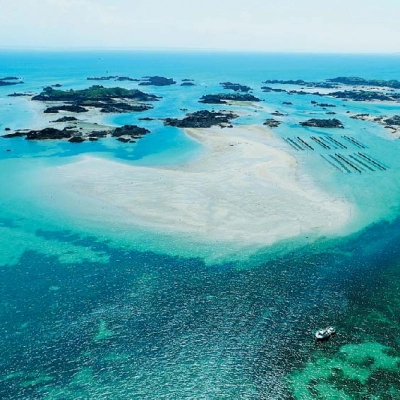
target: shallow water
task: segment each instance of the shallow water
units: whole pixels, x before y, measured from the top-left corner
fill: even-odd
[[[200,145],[176,129],[163,127],[161,120],[148,123],[153,133],[131,148],[111,140],[82,144],[29,142],[22,139],[0,140],[0,225],[1,241],[0,268],[0,339],[2,354],[0,361],[0,399],[176,399],[333,399],[398,398],[400,393],[399,288],[400,282],[399,143],[380,126],[349,119],[346,110],[394,115],[397,107],[380,104],[351,104],[329,99],[346,127],[345,132],[333,133],[298,127],[298,122],[318,111],[310,103],[316,96],[290,96],[293,107],[281,105],[289,96],[260,92],[262,79],[299,79],[318,80],[341,75],[388,79],[398,78],[399,56],[347,56],[203,54],[41,54],[9,52],[0,53],[0,76],[22,75],[26,84],[0,89],[0,129],[32,126],[36,117],[23,99],[10,100],[5,95],[14,91],[39,91],[42,86],[60,82],[67,88],[87,87],[86,76],[116,74],[135,77],[156,74],[180,78],[194,78],[200,85],[193,88],[144,88],[165,98],[145,116],[160,118],[185,114],[179,108],[206,109],[196,101],[204,93],[220,92],[219,81],[231,80],[254,87],[254,93],[264,99],[263,110],[247,110],[251,116],[238,118],[237,124],[260,123],[274,110],[290,113],[287,122],[274,131],[278,137],[331,135],[338,140],[346,133],[368,146],[365,152],[388,166],[389,170],[346,174],[335,170],[319,156],[332,154],[326,150],[296,152],[282,140],[282,148],[295,155],[302,168],[326,191],[354,202],[354,234],[308,241],[304,236],[262,250],[245,261],[234,255],[223,262],[205,262],[218,248],[139,230],[119,232],[117,227],[102,226],[101,215],[96,226],[84,225],[75,215],[59,213],[60,204],[53,205],[44,192],[38,192],[38,173],[45,167],[70,163],[87,153],[131,163],[150,165],[174,165],[190,161],[203,151]],[[333,323],[339,333],[328,343],[314,343],[313,330]],[[107,117],[109,124],[137,123],[142,114]],[[350,146],[348,154],[358,151]]]

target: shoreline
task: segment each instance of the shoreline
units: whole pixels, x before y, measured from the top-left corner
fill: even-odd
[[[188,135],[201,143],[206,148],[201,156],[186,164],[164,167],[148,167],[132,165],[86,155],[78,161],[48,170],[46,176],[54,183],[45,183],[47,193],[58,190],[59,206],[67,211],[73,219],[85,220],[89,223],[99,216],[103,217],[102,210],[107,209],[107,222],[122,230],[135,228],[188,237],[193,241],[212,244],[216,242],[233,244],[236,252],[241,248],[253,247],[259,250],[283,240],[305,235],[315,238],[340,232],[350,223],[352,206],[341,199],[332,197],[315,186],[310,177],[302,171],[294,157],[280,149],[272,131],[264,127],[252,126],[230,128],[184,129]],[[67,202],[72,196],[76,201]]]

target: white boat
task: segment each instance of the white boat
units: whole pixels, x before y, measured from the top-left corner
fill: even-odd
[[[336,333],[336,329],[333,327],[326,327],[328,328],[318,330],[315,334],[316,339],[319,340],[327,340]]]

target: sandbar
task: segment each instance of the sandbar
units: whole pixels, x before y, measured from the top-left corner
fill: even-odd
[[[231,128],[186,129],[186,134],[200,142],[204,148],[200,155],[191,161],[184,164],[169,166],[142,166],[86,155],[75,162],[53,168],[47,172],[56,180],[59,197],[74,198],[77,205],[79,198],[93,199],[80,204],[89,204],[85,218],[102,219],[102,208],[109,210],[108,218],[114,218],[115,225],[145,228],[162,232],[186,235],[202,243],[229,242],[239,248],[249,246],[263,248],[281,240],[308,234],[315,237],[323,235],[334,235],[342,230],[350,220],[352,205],[342,198],[336,197],[316,186],[311,177],[299,164],[295,157],[287,153],[270,129],[264,126],[238,126]],[[81,210],[80,219],[86,210]]]

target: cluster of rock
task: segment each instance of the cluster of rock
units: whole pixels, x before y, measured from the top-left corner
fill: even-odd
[[[34,93],[25,93],[19,92],[15,92],[7,95],[9,97],[29,97],[34,96]]]
[[[341,121],[337,119],[333,118],[335,119],[310,119],[306,121],[302,122],[300,122],[300,125],[307,127],[328,128],[338,128],[343,129],[344,127]]]
[[[318,106],[324,108],[332,107],[336,107],[336,105],[327,103],[320,103],[313,101],[311,101],[311,104],[315,105],[313,106]]]
[[[289,92],[284,89],[278,88],[274,88],[267,86],[262,86],[261,88],[263,92],[267,92],[266,93],[270,92],[283,93],[281,92],[287,93]]]
[[[109,80],[117,81],[122,82],[120,81],[125,81],[138,82],[139,80],[137,79],[125,76],[105,76],[101,77],[88,77],[87,80],[94,81],[111,81]]]
[[[103,113],[116,113],[139,112],[148,110],[154,107],[147,102],[157,101],[160,98],[152,94],[148,94],[136,89],[127,89],[118,87],[108,88],[99,85],[95,85],[87,89],[77,90],[72,89],[68,91],[56,90],[51,87],[46,87],[41,94],[33,97],[32,100],[57,103],[63,103],[53,105],[44,111],[46,113],[57,113],[60,111],[65,111],[79,113],[88,111],[87,107],[98,108]]]
[[[282,92],[291,95],[295,94],[302,95],[311,94],[317,96],[325,96],[337,98],[344,100],[363,101],[375,101],[400,102],[400,94],[393,89],[400,89],[400,81],[396,80],[389,80],[365,79],[357,77],[338,77],[336,78],[328,79],[324,82],[309,82],[302,80],[267,80],[262,83],[269,84],[292,85],[304,86],[308,89],[312,88],[339,89],[340,86],[350,86],[363,87],[359,90],[341,90],[329,93],[321,93],[317,91],[289,90],[267,86],[260,88],[265,92]],[[365,87],[388,88],[391,93],[385,93],[378,90],[361,90]],[[318,104],[323,107],[332,107],[335,105],[328,105]]]
[[[17,77],[10,76],[8,77],[0,78],[0,86],[10,86],[25,83],[22,81]]]
[[[125,143],[133,143],[138,139],[151,132],[145,128],[139,127],[135,125],[126,125],[124,126],[113,129],[112,128],[100,131],[92,131],[85,134],[80,131],[74,126],[67,127],[60,129],[50,127],[39,130],[21,130],[1,137],[6,138],[24,137],[28,140],[67,140],[73,143],[79,143],[87,140],[92,141],[96,141],[100,138],[103,138],[109,136],[114,137],[118,140]]]
[[[355,86],[367,86],[382,87],[386,87],[396,89],[400,89],[400,81],[396,80],[385,80],[369,79],[365,79],[358,77],[336,77],[338,78],[327,79],[327,81],[335,84],[339,84]]]
[[[75,117],[71,116],[66,116],[62,117],[54,121],[51,121],[56,123],[71,122],[77,121],[79,120]]]
[[[79,132],[67,127],[61,130],[60,129],[48,127],[41,130],[25,130],[17,131],[13,133],[2,136],[4,138],[24,137],[28,140],[45,140],[52,139],[56,140],[65,139],[70,139]]]
[[[312,94],[314,95],[321,96],[323,95],[319,92],[307,92],[303,90],[297,91],[299,90],[287,90],[280,88],[274,88],[267,86],[262,86],[261,88],[263,92],[270,93],[268,92],[285,93],[289,95],[297,94],[300,95],[307,95]]]
[[[384,119],[384,122],[388,125],[393,125],[400,126],[400,116],[398,115],[394,115],[394,116]]]
[[[213,126],[231,127],[231,121],[239,116],[229,111],[214,111],[202,110],[196,112],[187,114],[183,119],[167,118],[163,121],[166,126],[172,126],[182,128],[209,128]]]
[[[53,106],[47,108],[42,112],[47,113],[49,113],[54,114],[52,113],[57,113],[60,111],[64,111],[74,113],[83,113],[88,111],[89,110],[79,105],[73,104],[70,105],[66,104],[65,105],[61,105]]]
[[[396,102],[400,102],[400,93],[389,93],[391,94],[381,92],[373,91],[357,90],[352,91],[341,91],[329,93],[328,96],[329,96],[345,100],[360,101],[360,102],[371,101],[379,101]]]
[[[118,140],[125,143],[130,142],[130,143],[134,143],[136,138],[136,140],[141,138],[151,132],[147,129],[142,127],[138,127],[137,125],[124,125],[123,127],[119,127],[114,129],[111,133],[111,137],[116,137],[117,139]]]
[[[339,87],[340,85],[355,86],[365,86],[384,87],[396,89],[400,89],[400,81],[396,80],[389,80],[367,79],[362,78],[358,77],[337,77],[335,78],[327,79],[323,82],[310,82],[299,79],[297,80],[267,80],[262,83],[268,84],[272,84],[291,85],[301,86],[309,88],[325,88],[330,89]]]
[[[143,80],[138,84],[141,86],[167,86],[176,84],[175,80],[171,78],[167,78],[159,76],[148,76],[143,78]]]
[[[148,76],[141,79],[138,79],[125,76],[111,75],[112,76],[92,77],[88,77],[87,80],[94,81],[114,81],[121,82],[125,81],[132,82],[140,82],[139,85],[142,86],[164,86],[175,85],[177,82],[173,79],[160,76]],[[192,79],[182,79],[182,82],[180,86],[196,86]]]
[[[252,90],[249,86],[243,85],[237,83],[227,82],[224,82],[220,83],[224,89],[236,91],[234,92],[242,92],[246,93]]]
[[[302,80],[267,80],[262,83],[269,84],[273,84],[292,85],[301,86],[311,88],[326,88],[330,89],[338,87],[336,86],[338,85],[333,82],[309,82]]]
[[[260,99],[250,94],[241,94],[237,93],[231,94],[221,93],[223,94],[210,94],[202,96],[199,101],[200,103],[211,104],[226,104],[231,101],[240,102],[260,102]]]
[[[262,124],[271,128],[279,127],[279,125],[283,122],[273,119],[268,119]]]
[[[350,118],[360,120],[377,123],[392,131],[392,133],[396,134],[400,134],[400,117],[399,115],[395,115],[390,117],[379,115],[381,116],[374,116],[367,113],[362,113],[364,114],[355,114],[350,116]]]

